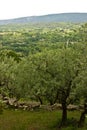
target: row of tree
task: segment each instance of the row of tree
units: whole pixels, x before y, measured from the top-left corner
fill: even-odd
[[[87,90],[86,92],[87,86],[87,75],[86,77],[87,71],[87,46],[86,42],[81,44],[75,44],[69,47],[64,45],[62,49],[58,48],[54,50],[45,51],[38,53],[29,55],[29,56],[19,61],[19,62],[12,57],[8,58],[7,56],[3,58],[4,57],[1,57],[0,72],[0,91],[2,95],[6,95],[10,97],[15,97],[19,100],[21,98],[26,98],[38,101],[40,101],[41,104],[50,103],[51,105],[57,102],[62,104],[63,113],[62,114],[62,124],[66,124],[65,123],[67,119],[67,106],[70,102],[71,103],[75,104],[76,103],[80,104],[82,99],[86,105],[87,97]]]

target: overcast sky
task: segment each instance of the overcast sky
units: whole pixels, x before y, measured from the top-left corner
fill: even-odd
[[[0,0],[0,19],[5,19],[14,18],[28,16],[44,15],[47,14],[59,13],[70,12],[86,12],[87,14],[87,0]]]

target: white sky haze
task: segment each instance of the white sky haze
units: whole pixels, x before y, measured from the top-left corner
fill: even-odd
[[[48,14],[62,13],[69,12],[83,12],[87,13],[87,0],[0,0],[0,19],[6,19],[15,18],[29,16],[43,15]]]

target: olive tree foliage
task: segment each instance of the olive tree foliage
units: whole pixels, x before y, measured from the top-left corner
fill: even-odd
[[[38,71],[39,66],[41,63],[41,62],[38,56],[40,56],[40,54],[35,54],[37,55],[32,55],[28,57],[30,58],[27,58],[20,63],[17,69],[16,83],[15,81],[17,88],[17,90],[16,91],[20,97],[28,98],[31,99],[39,101],[37,100],[39,100],[41,104],[43,103],[42,99],[43,99],[45,88],[43,82],[43,78],[41,77],[42,73]]]
[[[13,58],[9,58],[5,56],[0,56],[0,94],[3,96],[13,96],[14,94],[13,89],[14,91],[14,85],[15,75],[15,71],[17,67],[17,63],[16,60],[15,62]]]

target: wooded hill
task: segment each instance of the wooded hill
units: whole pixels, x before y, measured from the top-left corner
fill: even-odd
[[[18,18],[7,20],[0,20],[0,25],[16,23],[16,24],[25,23],[37,23],[46,22],[44,23],[49,22],[74,22],[78,23],[87,22],[87,13],[62,13],[58,14],[51,14],[39,16],[35,16],[25,17]]]

